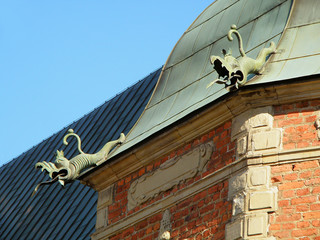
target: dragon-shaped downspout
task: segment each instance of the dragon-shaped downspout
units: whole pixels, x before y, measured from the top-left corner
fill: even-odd
[[[236,25],[232,25],[229,31],[227,36],[229,41],[233,41],[232,33],[237,36],[239,47],[239,51],[241,55],[239,60],[232,56],[232,53],[230,49],[228,53],[223,49],[224,58],[217,56],[211,56],[210,59],[212,65],[214,65],[214,69],[217,71],[219,78],[210,83],[208,87],[215,83],[224,84],[228,91],[236,90],[247,82],[247,76],[250,74],[261,74],[268,55],[276,52],[275,43],[273,42],[270,43],[270,47],[261,49],[258,55],[257,59],[253,59],[247,56],[246,55],[243,49],[243,45],[241,36],[237,29]]]
[[[77,139],[79,155],[76,156],[69,160],[64,157],[64,152],[57,150],[56,155],[56,160],[54,163],[50,162],[39,162],[35,164],[36,169],[39,168],[49,174],[49,176],[52,180],[44,182],[39,183],[36,187],[32,195],[33,196],[41,185],[51,184],[57,181],[63,186],[67,183],[71,182],[77,178],[83,170],[92,166],[98,165],[106,160],[110,151],[117,145],[122,144],[125,140],[125,136],[122,132],[119,138],[113,141],[107,142],[102,149],[98,152],[94,154],[88,154],[83,152],[81,148],[81,139],[72,129],[68,129],[68,134],[64,136],[63,141],[64,145],[68,145],[67,139],[71,136],[75,137]]]

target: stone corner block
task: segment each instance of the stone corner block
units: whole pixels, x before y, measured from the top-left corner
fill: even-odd
[[[257,151],[273,149],[276,149],[280,147],[281,141],[282,132],[281,129],[273,129],[269,131],[266,131],[256,132],[252,134],[252,144],[253,150]]]
[[[247,171],[243,171],[234,176],[230,178],[229,182],[228,199],[228,200],[232,200],[235,195],[240,192],[246,189],[247,187]]]
[[[273,110],[271,106],[267,106],[269,107],[255,108],[257,109],[251,109],[239,115],[233,119],[232,123],[231,138],[234,140],[240,134],[244,132],[248,132],[251,129],[256,128],[267,127],[271,128],[273,123],[273,118],[272,114]]]
[[[106,209],[101,209],[97,211],[96,220],[96,229],[99,229],[105,227],[107,224],[107,220],[108,210]]]
[[[113,185],[107,188],[100,191],[99,190],[98,197],[97,209],[101,208],[105,207],[111,204],[112,204],[113,198]]]
[[[266,190],[268,191],[261,191],[253,192],[249,194],[249,210],[256,210],[263,209],[274,210],[275,208],[276,196],[275,192],[271,190]]]
[[[265,237],[267,236],[268,220],[268,214],[266,213],[260,213],[262,214],[251,215],[247,216],[246,223],[247,224],[246,231],[246,236],[250,237],[254,236]]]
[[[234,240],[243,239],[244,233],[243,235],[244,227],[244,220],[242,219],[238,219],[237,221],[230,223],[229,222],[226,226],[226,240]]]
[[[239,192],[241,193],[237,193],[233,198],[232,212],[232,216],[236,216],[236,215],[244,213],[246,210],[246,203],[245,205],[246,197],[246,193],[244,192]]]
[[[260,187],[264,187],[267,188],[270,184],[270,176],[271,170],[270,166],[264,166],[262,167],[253,167],[249,168],[248,175],[248,186],[252,188]]]

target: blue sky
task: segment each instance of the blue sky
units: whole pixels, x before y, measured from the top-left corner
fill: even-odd
[[[0,0],[0,107],[1,111],[0,124],[0,166],[21,154],[92,110],[164,64],[174,46],[184,32],[196,18],[213,0],[177,0],[147,1],[143,0],[133,1],[87,1],[81,0],[29,1],[25,0],[6,1]]]

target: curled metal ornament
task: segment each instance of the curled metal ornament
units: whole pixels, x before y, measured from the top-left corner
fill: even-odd
[[[94,154],[88,154],[83,152],[81,148],[81,139],[72,129],[68,129],[68,134],[64,136],[63,141],[64,145],[68,145],[67,139],[71,136],[75,137],[77,139],[78,147],[79,154],[71,159],[69,160],[65,157],[63,151],[56,151],[56,159],[54,163],[45,161],[36,163],[35,166],[36,169],[40,168],[42,172],[43,171],[48,174],[51,180],[44,182],[39,183],[36,187],[32,195],[33,196],[37,191],[40,186],[53,183],[58,181],[63,187],[67,183],[71,182],[77,178],[83,170],[93,166],[98,165],[106,160],[110,151],[116,146],[123,143],[125,140],[125,136],[122,132],[119,138],[113,141],[107,142],[102,149],[98,152]]]
[[[239,47],[239,51],[242,56],[238,59],[232,56],[232,51],[229,49],[228,53],[224,48],[222,51],[224,58],[222,58],[219,56],[211,56],[210,59],[211,63],[218,74],[218,78],[210,83],[207,87],[210,87],[213,83],[225,84],[226,89],[229,91],[236,90],[247,82],[247,76],[250,74],[261,74],[264,69],[263,68],[266,61],[267,56],[275,52],[276,50],[274,42],[271,42],[269,47],[261,49],[256,59],[253,59],[247,56],[246,55],[243,49],[243,45],[241,36],[237,29],[236,25],[232,25],[229,31],[227,36],[229,41],[233,40],[232,34],[235,34],[237,36]]]

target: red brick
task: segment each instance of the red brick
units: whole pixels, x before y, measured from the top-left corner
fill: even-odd
[[[316,169],[318,170],[314,170],[313,173],[314,176],[320,176],[320,169]]]
[[[296,211],[299,212],[305,212],[309,211],[310,208],[309,205],[305,204],[303,205],[297,205],[296,207]]]
[[[303,189],[299,189],[296,191],[297,195],[298,196],[302,196],[310,194],[310,190],[307,188]]]
[[[295,224],[293,223],[286,223],[282,225],[283,229],[287,229],[286,230],[290,229],[294,229],[295,228]]]
[[[318,203],[314,204],[311,204],[310,207],[311,212],[312,211],[316,210],[320,210],[320,204]]]
[[[298,228],[306,228],[310,226],[310,223],[308,222],[298,222],[297,225]]]
[[[288,144],[283,144],[283,148],[286,150],[295,149],[296,148],[295,143],[286,143]]]
[[[299,117],[299,113],[297,112],[290,112],[292,113],[288,113],[287,116],[289,118],[295,118]]]
[[[305,172],[301,172],[299,175],[300,178],[302,178],[306,179],[311,177],[313,172],[309,171]]]
[[[127,193],[125,190],[124,192],[117,194],[116,193],[115,200],[116,201],[118,201],[123,199],[127,197]]]
[[[317,116],[313,115],[315,116],[310,116],[306,118],[305,117],[305,122],[307,122],[314,123],[317,118]]]
[[[300,170],[304,169],[317,168],[319,165],[318,161],[306,161],[308,162],[304,162],[295,164],[295,170]]]
[[[320,183],[320,178],[312,178],[314,179],[307,180],[305,181],[305,185],[309,186],[310,185],[319,185]]]
[[[315,235],[317,233],[317,229],[313,229],[313,228],[311,229],[305,229],[293,230],[292,232],[292,236],[295,237],[310,236]]]
[[[297,148],[305,148],[310,146],[311,144],[308,142],[300,142],[298,143],[297,144]]]
[[[318,107],[320,104],[320,100],[310,100],[309,103],[310,106],[314,106]]]
[[[318,193],[320,193],[320,186],[318,187],[314,187],[312,192],[313,194]]]
[[[289,200],[281,200],[279,201],[278,202],[278,206],[280,207],[284,207],[289,206]]]
[[[148,222],[149,221],[145,220],[141,222],[136,225],[135,230],[137,231],[142,229],[148,226]]]
[[[132,234],[134,231],[134,227],[133,226],[123,231],[122,235],[122,239],[123,238],[127,236],[132,235]]]
[[[320,217],[320,212],[306,212],[308,213],[304,213],[303,216],[304,219],[319,219]]]
[[[293,214],[295,212],[295,208],[291,206],[287,207],[282,207],[282,212],[285,214]]]
[[[150,228],[147,228],[146,233],[147,235],[151,233],[152,233],[153,230],[152,227],[148,227]]]
[[[297,213],[298,214],[285,215],[281,215],[277,217],[277,222],[289,222],[296,221],[301,219],[301,214]]]
[[[320,220],[313,220],[312,223],[313,226],[316,227],[320,227]]]
[[[292,171],[292,169],[291,165],[285,164],[287,165],[283,165],[273,166],[271,170],[272,172],[273,173],[280,173]]]
[[[280,176],[275,176],[271,178],[272,182],[272,183],[281,182],[283,181],[283,177],[279,175]]]
[[[202,191],[204,192],[201,192],[197,194],[193,197],[193,202],[197,202],[198,201],[206,196],[207,196],[207,191]]]
[[[282,197],[286,198],[290,198],[294,196],[295,195],[295,191],[293,190],[287,190],[282,192]]]
[[[230,129],[232,124],[231,121],[229,121],[225,123],[223,127],[225,128],[223,129]]]
[[[131,176],[129,176],[125,178],[125,183],[129,183],[131,180]]]
[[[290,235],[290,231],[286,230],[287,231],[282,231],[276,232],[273,234],[274,236],[280,238],[280,239],[284,238],[288,238]]]
[[[298,174],[296,173],[290,173],[292,174],[288,174],[284,176],[284,179],[287,180],[296,180],[298,178]]]
[[[309,106],[309,102],[308,101],[304,101],[302,102],[296,103],[296,108],[305,108]]]
[[[299,189],[304,186],[304,183],[301,181],[297,182],[291,182],[283,183],[283,184],[279,186],[279,190],[297,189]]]
[[[120,186],[124,185],[124,179],[123,179],[118,182],[118,186]]]
[[[141,168],[143,169],[140,169],[138,175],[141,176],[145,173],[145,168]]]
[[[294,205],[306,203],[310,203],[318,201],[317,200],[317,196],[307,196],[305,197],[301,197],[294,199],[291,200],[291,204]]]
[[[148,172],[153,170],[153,164],[151,164],[147,166],[147,170]]]
[[[286,126],[301,124],[303,119],[301,118],[293,118],[295,119],[280,120],[276,121],[278,122],[278,127],[288,127]]]
[[[280,230],[281,228],[281,224],[270,224],[269,230]]]
[[[153,225],[153,230],[155,231],[159,230],[161,225],[159,224],[161,223],[155,223],[154,227]]]

